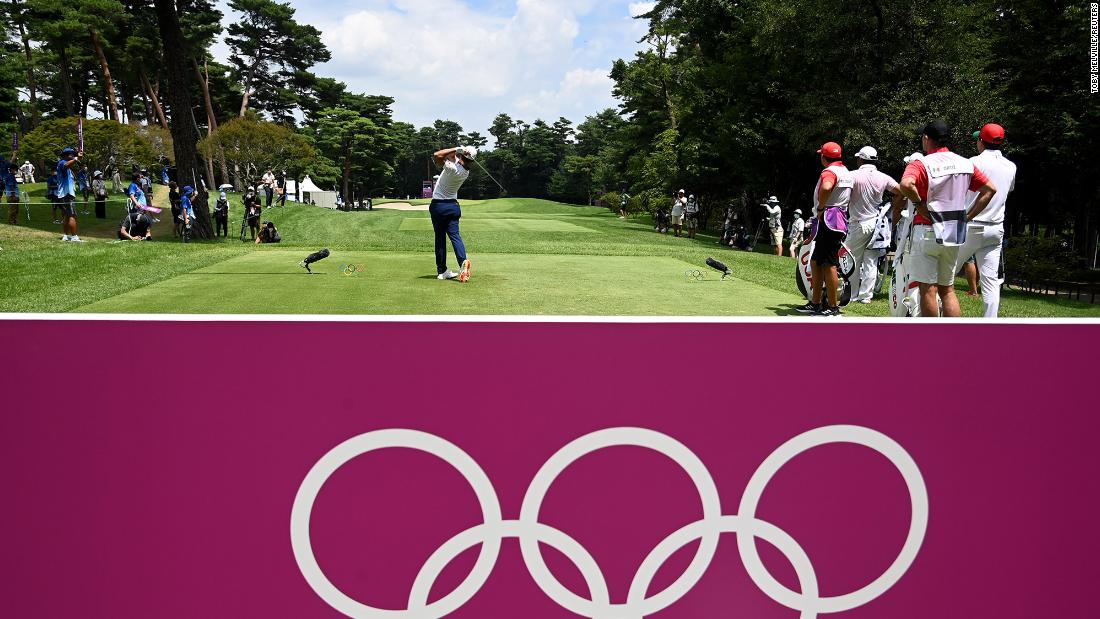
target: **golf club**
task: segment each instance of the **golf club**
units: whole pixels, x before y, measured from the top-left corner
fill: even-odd
[[[507,189],[498,181],[492,175],[482,164],[475,159],[473,159],[474,163],[495,183],[496,183],[501,190],[502,194],[502,197],[506,197],[508,193]]]

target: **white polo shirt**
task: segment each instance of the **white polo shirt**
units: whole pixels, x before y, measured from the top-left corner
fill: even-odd
[[[877,219],[880,211],[879,206],[882,202],[886,192],[897,193],[899,184],[891,177],[877,170],[876,166],[872,164],[865,164],[853,173],[855,184],[851,196],[849,207],[849,215],[851,220],[859,222]]]
[[[471,172],[459,164],[455,161],[447,160],[444,163],[444,168],[439,177],[434,189],[433,196],[433,200],[457,200],[459,190],[462,185],[469,176]]]
[[[986,150],[971,159],[975,166],[984,172],[997,188],[997,192],[990,201],[986,208],[975,218],[974,223],[989,225],[1002,225],[1005,219],[1006,203],[1010,192],[1014,191],[1017,168],[1016,164],[1006,158],[1001,151],[993,150]],[[967,207],[968,211],[976,202],[979,194],[970,191],[967,196]]]

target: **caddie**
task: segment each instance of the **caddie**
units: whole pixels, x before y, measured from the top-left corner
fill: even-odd
[[[798,248],[802,245],[803,241],[806,224],[802,217],[802,213],[801,209],[796,209],[793,214],[794,218],[789,229],[788,238],[789,236],[790,250],[791,258],[797,259]]]
[[[976,166],[980,168],[998,189],[986,208],[968,225],[966,240],[960,251],[960,261],[965,262],[974,257],[979,275],[984,318],[998,318],[1002,282],[999,273],[1003,250],[1005,212],[1007,199],[1015,187],[1017,165],[1004,156],[1001,149],[1005,141],[1005,129],[999,124],[988,124],[974,134],[979,154],[969,160]],[[969,192],[967,199],[967,208],[973,207],[979,198],[979,193]]]
[[[922,317],[937,316],[939,303],[942,300],[944,317],[960,317],[962,312],[953,286],[958,269],[960,247],[966,242],[967,224],[986,208],[997,189],[984,172],[970,161],[950,151],[951,130],[945,121],[937,120],[926,125],[921,133],[922,148],[926,154],[923,159],[908,164],[899,188],[902,195],[917,203],[912,234],[912,252],[909,258],[912,280],[919,284]],[[967,205],[968,190],[980,194],[971,207]]]
[[[838,269],[841,246],[847,233],[847,212],[854,183],[852,172],[842,162],[843,150],[836,142],[827,142],[818,152],[823,168],[814,191],[815,215],[817,220],[814,249],[811,258],[811,279],[812,301],[797,310],[802,313],[826,317],[840,316],[841,312],[839,306],[839,282]]]
[[[873,290],[878,274],[878,261],[875,252],[867,251],[869,244],[874,236],[881,211],[880,207],[886,193],[897,194],[898,183],[891,177],[877,169],[878,155],[877,150],[870,146],[865,146],[855,155],[860,168],[852,172],[854,183],[849,210],[849,231],[845,243],[850,251],[856,267],[852,283],[853,301],[868,305],[872,301]]]

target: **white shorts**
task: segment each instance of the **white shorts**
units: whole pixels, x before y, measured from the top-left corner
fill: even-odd
[[[682,225],[684,219],[684,215],[673,215],[672,214],[671,219],[673,225]]]
[[[911,281],[943,287],[953,286],[959,266],[960,246],[946,246],[937,242],[934,229],[930,226],[924,225],[919,225],[914,228],[912,250],[907,259]]]

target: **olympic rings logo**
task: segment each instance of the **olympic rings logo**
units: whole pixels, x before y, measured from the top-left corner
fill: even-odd
[[[348,276],[355,276],[361,273],[365,272],[365,266],[361,264],[351,265],[353,264],[349,264],[342,267],[342,271],[343,275]]]
[[[565,446],[543,465],[527,490],[518,520],[503,520],[496,491],[482,468],[459,447],[435,435],[409,430],[381,430],[347,440],[322,457],[307,474],[294,500],[290,524],[291,542],[296,562],[309,585],[328,605],[347,616],[361,619],[374,618],[437,619],[456,611],[472,599],[489,578],[504,538],[518,538],[524,562],[539,588],[562,608],[591,619],[639,619],[660,612],[684,597],[699,582],[710,565],[722,533],[736,533],[739,553],[753,582],[774,602],[800,612],[801,619],[848,611],[866,605],[891,589],[907,573],[922,545],[928,525],[929,504],[925,482],[916,463],[900,445],[886,435],[859,426],[827,426],[793,438],[767,457],[750,479],[736,515],[723,515],[715,483],[701,460],[683,444],[666,435],[641,428],[614,428],[591,433]],[[414,580],[407,609],[396,611],[370,607],[347,596],[326,577],[315,558],[310,533],[310,519],[316,499],[323,485],[337,469],[360,455],[386,448],[408,448],[435,455],[453,466],[469,482],[479,502],[484,522],[455,536],[432,554]],[[863,588],[845,595],[821,597],[815,570],[804,550],[788,533],[755,516],[762,493],[780,468],[801,454],[816,447],[837,443],[857,444],[875,450],[890,460],[905,480],[910,496],[912,513],[908,534],[899,555],[884,573]],[[567,467],[587,454],[619,445],[648,448],[669,457],[687,473],[698,490],[704,518],[677,531],[659,543],[644,560],[633,578],[625,604],[613,604],[602,571],[590,553],[568,534],[539,522],[540,507],[552,483]],[[472,571],[455,590],[431,604],[428,599],[436,579],[457,556],[479,544],[482,548]],[[592,598],[582,598],[561,584],[546,565],[538,544],[553,546],[579,568]],[[792,591],[776,580],[763,564],[754,542],[757,537],[779,549],[795,569],[801,592]],[[653,578],[669,557],[698,539],[699,547],[687,570],[665,590],[647,596]]]
[[[694,282],[701,282],[706,280],[707,276],[705,272],[701,270],[695,269],[690,269],[685,272],[685,277],[688,279],[689,283]]]

